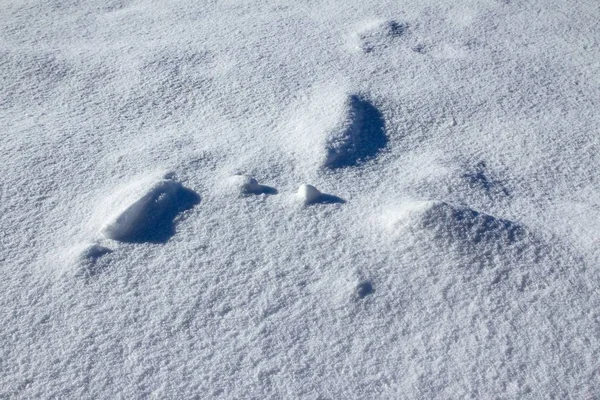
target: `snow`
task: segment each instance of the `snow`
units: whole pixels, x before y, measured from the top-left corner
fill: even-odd
[[[371,21],[365,21],[361,23],[362,26],[356,30],[352,36],[353,46],[349,47],[367,53],[379,48],[393,45],[393,40],[400,38],[406,34],[408,28],[407,24],[392,20],[375,20]]]
[[[264,185],[260,185],[256,179],[247,175],[233,175],[227,179],[226,184],[230,192],[236,192],[241,195],[248,195],[273,194],[277,194],[277,189]]]
[[[520,239],[525,233],[523,229],[510,221],[500,219],[463,207],[458,207],[439,201],[413,201],[400,204],[397,209],[387,210],[381,219],[381,225],[386,226],[391,235],[402,235],[406,230],[421,231],[432,231],[437,240],[464,240],[476,242],[486,241],[497,245],[510,244]]]
[[[82,257],[86,260],[94,261],[103,256],[112,252],[113,251],[108,248],[97,244],[93,244],[86,247],[82,253]]]
[[[153,182],[149,182],[148,188],[142,187],[140,192],[140,185],[137,181],[130,187],[123,190],[127,195],[119,193],[116,204],[122,203],[126,205],[113,214],[100,230],[100,234],[105,238],[123,242],[166,242],[174,233],[173,223],[178,214],[191,208],[201,201],[199,196],[191,190],[183,188],[180,183],[167,179],[163,179]],[[135,193],[133,201],[129,199]]]
[[[309,204],[313,203],[319,199],[322,193],[312,185],[304,184],[299,187],[297,194],[301,201],[305,203],[305,204]]]
[[[344,200],[336,196],[320,192],[320,191],[312,185],[304,184],[299,187],[296,195],[299,200],[305,205],[310,205],[320,203],[344,203]]]
[[[331,168],[351,167],[376,156],[379,151],[388,143],[385,134],[385,125],[382,115],[372,104],[356,95],[352,95],[346,100],[345,109],[345,118],[341,119],[342,123],[336,130],[328,133],[326,146],[327,156],[324,165]]]
[[[600,253],[599,108],[600,88],[599,2],[591,0],[348,1],[176,1],[137,0],[85,1],[5,1],[0,27],[0,177],[0,327],[0,398],[445,398],[596,398],[600,392]]]

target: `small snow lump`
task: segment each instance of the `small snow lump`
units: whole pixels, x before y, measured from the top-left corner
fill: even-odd
[[[298,188],[297,196],[306,204],[312,204],[318,201],[322,195],[322,194],[318,189],[311,185],[307,184],[303,184]]]
[[[276,194],[277,190],[271,187],[264,185],[259,184],[256,179],[248,175],[233,175],[227,179],[227,183],[230,189],[234,191],[238,192],[243,195],[248,195],[255,194],[253,195],[268,194]]]

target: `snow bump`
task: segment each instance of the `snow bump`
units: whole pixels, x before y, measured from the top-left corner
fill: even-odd
[[[308,184],[304,184],[299,187],[296,195],[298,199],[300,199],[304,205],[308,205],[320,203],[326,204],[339,203],[345,203],[345,200],[339,197],[333,195],[321,193],[316,187]]]
[[[525,232],[523,228],[510,221],[502,219],[464,207],[459,207],[440,201],[435,200],[431,201],[416,201],[404,203],[398,208],[384,214],[383,219],[388,231],[395,235],[400,235],[409,231],[427,231],[433,234],[437,239],[448,240],[460,240],[474,243],[487,242],[491,241],[508,244],[513,243],[523,236]]]
[[[122,242],[135,242],[164,243],[174,234],[174,220],[180,213],[189,209],[200,202],[200,197],[194,192],[185,188],[178,182],[166,178],[155,182],[139,193],[139,195],[120,210],[101,228],[100,232],[103,237]]]
[[[385,124],[382,114],[372,103],[357,95],[349,95],[346,101],[341,119],[335,128],[328,132],[326,142],[326,158],[323,166],[333,169],[355,166],[362,162],[374,157],[387,145],[388,139],[385,133]]]
[[[227,186],[233,191],[238,193],[242,195],[246,195],[277,194],[277,190],[275,188],[268,186],[259,184],[257,180],[251,176],[245,175],[233,175],[227,179]]]
[[[90,261],[96,261],[101,257],[107,254],[112,253],[112,250],[108,248],[95,243],[90,245],[83,250],[81,254],[81,258]]]

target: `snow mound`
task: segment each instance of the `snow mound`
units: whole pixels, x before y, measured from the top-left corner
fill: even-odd
[[[386,48],[395,40],[406,35],[408,26],[404,23],[392,20],[376,21],[371,21],[366,23],[355,32],[352,36],[353,47],[365,53],[369,53],[379,48]]]
[[[178,182],[167,179],[163,179],[155,182],[142,191],[138,190],[132,191],[139,195],[132,201],[123,201],[127,205],[114,214],[100,230],[101,235],[105,238],[123,242],[138,242],[165,243],[174,233],[174,221],[178,214],[191,208],[200,202],[200,197],[194,192],[185,188]]]
[[[113,252],[112,250],[96,243],[94,243],[83,248],[78,258],[74,275],[80,277],[90,278],[96,275],[106,268],[106,263],[100,262],[101,257],[102,257]]]
[[[60,248],[55,254],[57,263],[60,267],[54,271],[61,277],[78,277],[89,278],[95,276],[106,268],[108,264],[107,255],[111,254],[113,250],[97,243],[79,243],[71,246]]]
[[[112,253],[112,250],[108,248],[95,243],[85,247],[81,253],[81,258],[85,260],[91,261],[95,261],[101,257],[107,254]]]
[[[231,191],[236,192],[242,195],[246,195],[277,194],[277,190],[275,188],[268,186],[259,184],[257,180],[251,176],[245,175],[233,175],[227,179],[226,184]]]
[[[307,184],[304,184],[299,187],[296,197],[301,200],[304,205],[308,205],[320,203],[326,204],[327,203],[331,204],[334,203],[344,203],[344,200],[336,196],[322,193],[318,189],[311,185]]]
[[[384,213],[384,222],[389,232],[394,236],[400,236],[410,231],[426,231],[432,233],[435,238],[447,241],[461,240],[476,243],[493,241],[499,244],[508,244],[513,243],[524,236],[525,232],[523,228],[510,221],[502,219],[464,207],[459,207],[440,201],[417,201],[404,203],[397,209]]]
[[[386,146],[388,140],[385,131],[385,124],[382,114],[373,104],[357,95],[350,95],[346,100],[340,121],[335,128],[328,132],[326,142],[326,159],[323,166],[333,169],[354,166],[375,156]]]

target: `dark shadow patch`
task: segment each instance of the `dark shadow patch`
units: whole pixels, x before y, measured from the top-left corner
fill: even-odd
[[[387,23],[387,27],[389,31],[389,33],[393,36],[401,36],[405,34],[408,28],[408,25],[404,23],[400,23],[396,21],[390,21]]]
[[[359,298],[362,299],[369,295],[371,295],[375,291],[371,282],[367,281],[358,284],[356,288],[356,293]]]
[[[273,187],[268,186],[259,184],[257,180],[249,175],[241,174],[236,174],[230,177],[230,184],[234,187],[238,189],[241,195],[247,196],[252,195],[273,195],[278,194],[278,190]]]
[[[306,205],[325,204],[343,204],[347,201],[337,196],[329,194],[320,193],[319,195],[310,201],[305,203]]]
[[[327,146],[327,158],[325,164],[326,167],[334,169],[355,166],[376,156],[380,150],[384,148],[388,143],[388,139],[385,133],[385,122],[382,114],[373,104],[368,101],[363,99],[356,95],[349,96],[347,107],[347,117],[348,121],[340,131],[335,133],[329,138]]]
[[[347,202],[343,199],[337,196],[328,194],[322,194],[312,203],[329,204],[343,204]]]
[[[87,260],[96,262],[95,261],[104,255],[112,253],[112,250],[103,246],[97,244],[93,244],[87,248],[82,252],[82,257]]]
[[[272,187],[264,185],[259,185],[255,186],[257,187],[246,189],[243,194],[250,195],[259,195],[263,194],[268,195],[274,195],[278,194],[278,190]]]
[[[106,238],[128,243],[166,243],[175,233],[175,223],[178,215],[200,203],[200,196],[192,190],[183,187],[180,183],[169,180],[163,180],[150,189],[147,193],[121,213],[115,220],[103,228],[101,232]]]
[[[196,205],[200,203],[200,196],[192,190],[185,188],[182,185],[174,195],[172,200],[163,206],[158,205],[159,199],[154,200],[156,207],[149,211],[147,217],[131,236],[124,242],[139,243],[153,243],[157,244],[166,243],[175,233],[175,222],[179,214],[192,208]]]

